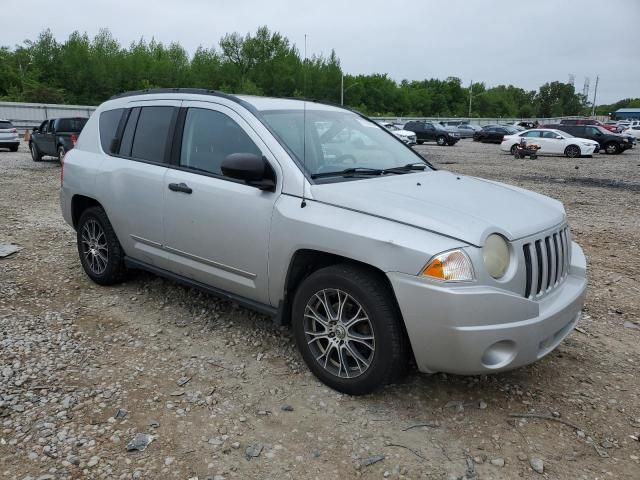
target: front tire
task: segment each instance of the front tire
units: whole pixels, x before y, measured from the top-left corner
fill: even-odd
[[[292,312],[293,331],[297,345],[306,364],[319,380],[335,390],[352,395],[360,395],[370,393],[395,380],[405,372],[408,364],[408,342],[402,327],[402,320],[390,288],[381,277],[363,267],[347,264],[340,264],[318,270],[305,279],[296,291]]]
[[[566,147],[565,152],[564,152],[567,157],[572,158],[576,158],[580,156],[581,152],[579,147],[575,145],[570,145]]]
[[[120,282],[125,278],[126,268],[124,264],[124,252],[103,208],[99,207],[92,207],[87,209],[81,214],[77,227],[77,245],[81,263],[86,274],[96,283],[102,285],[112,285]]]
[[[10,150],[12,152],[17,152],[19,148],[19,146],[13,146],[15,147],[11,147]]]
[[[422,140],[417,140],[417,144],[419,145],[423,145],[424,141]]]
[[[439,146],[443,146],[446,145],[447,142],[445,137],[443,136],[438,136],[436,140],[436,141]]]
[[[514,144],[510,149],[511,154],[514,155],[515,155],[517,151],[517,146],[518,148],[517,144]]]
[[[34,162],[38,162],[42,160],[42,156],[34,142],[31,142],[29,146],[30,148],[31,155]]]

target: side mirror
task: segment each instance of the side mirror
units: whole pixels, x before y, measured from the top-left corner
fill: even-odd
[[[235,153],[227,156],[223,161],[221,165],[221,170],[224,175],[235,179],[242,180],[248,185],[264,190],[274,191],[275,187],[275,182],[271,168],[267,161],[264,157],[249,153]]]
[[[564,138],[563,136],[557,135],[555,138],[560,140]]]
[[[37,133],[39,132],[39,128],[37,127],[33,127],[32,131],[33,133]]]

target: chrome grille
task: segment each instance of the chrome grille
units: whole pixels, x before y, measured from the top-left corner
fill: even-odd
[[[569,229],[565,226],[556,232],[529,242],[523,245],[526,273],[526,280],[524,296],[531,299],[538,299],[554,289],[565,279],[568,273],[570,257],[570,236]]]

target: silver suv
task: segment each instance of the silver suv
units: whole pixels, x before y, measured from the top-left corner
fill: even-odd
[[[101,105],[86,124],[74,149],[65,155],[60,199],[64,218],[77,232],[78,251],[83,268],[93,281],[106,286],[123,280],[128,269],[143,269],[230,299],[274,318],[277,323],[291,326],[302,356],[315,375],[333,389],[352,394],[364,394],[399,378],[413,359],[421,372],[490,373],[527,365],[547,355],[571,332],[578,321],[584,300],[586,262],[580,246],[572,242],[563,206],[555,200],[518,188],[437,169],[383,128],[359,114],[334,106],[297,100],[228,95],[209,91],[169,89],[135,92],[115,97]]]

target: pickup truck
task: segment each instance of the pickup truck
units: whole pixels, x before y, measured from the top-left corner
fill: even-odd
[[[80,117],[72,118],[57,118],[46,120],[38,127],[33,129],[29,143],[29,147],[33,161],[41,161],[43,156],[52,156],[62,160],[66,152],[74,148],[78,137],[88,119]]]

